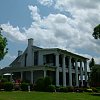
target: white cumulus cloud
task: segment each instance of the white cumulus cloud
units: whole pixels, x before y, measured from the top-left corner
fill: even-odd
[[[6,34],[5,34],[7,37],[8,38],[11,40],[17,40],[22,41],[27,39],[26,35],[23,33],[21,33],[18,26],[17,27],[13,27],[13,26],[9,24],[11,23],[6,23],[8,24],[2,24],[1,27],[2,27],[4,32],[6,32]]]
[[[54,3],[53,0],[37,0],[40,4],[46,6],[50,6]]]
[[[44,47],[59,47],[65,49],[70,50],[76,53],[77,53],[77,49],[83,49],[83,51],[89,51],[94,53],[98,55],[97,57],[92,54],[88,53],[83,55],[88,55],[89,58],[94,57],[96,58],[96,61],[100,63],[100,57],[98,57],[100,54],[100,41],[94,39],[92,36],[93,27],[99,23],[100,21],[100,12],[99,14],[100,9],[98,3],[96,3],[94,2],[97,6],[93,6],[91,3],[90,7],[87,7],[87,3],[84,3],[86,1],[82,1],[84,4],[83,7],[80,7],[79,4],[82,3],[78,0],[75,3],[74,1],[76,0],[56,0],[55,8],[58,9],[60,9],[60,13],[62,11],[68,11],[71,13],[72,17],[70,18],[63,14],[59,13],[55,14],[51,14],[51,12],[48,16],[44,17],[40,17],[42,16],[39,13],[39,8],[38,10],[37,6],[29,5],[28,7],[31,12],[31,14],[33,21],[29,28],[28,29],[24,29],[23,33],[21,33],[19,28],[17,26],[16,28],[9,24],[3,24],[2,27],[3,27],[5,32],[9,33],[9,36],[13,37],[15,39],[20,40],[24,40],[28,38],[34,38],[35,42],[36,45]],[[93,0],[92,0],[92,4],[93,3]],[[99,2],[98,0],[96,1]],[[89,0],[88,1],[89,3]]]
[[[34,21],[38,21],[37,22],[41,20],[40,14],[38,13],[39,11],[37,7],[38,6],[34,6],[30,5],[28,7],[30,11],[31,9],[31,14]]]

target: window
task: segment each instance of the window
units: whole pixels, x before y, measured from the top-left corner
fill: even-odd
[[[26,68],[27,60],[27,52],[25,55],[25,61],[24,65]]]
[[[38,51],[35,51],[34,54],[34,65],[38,65]]]

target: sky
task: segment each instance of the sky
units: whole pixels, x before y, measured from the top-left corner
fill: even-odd
[[[24,51],[27,46],[27,39],[32,38],[34,39],[34,45],[41,47],[48,48],[54,48],[58,47],[62,49],[67,50],[73,53],[81,55],[90,59],[93,57],[94,58],[96,63],[100,65],[100,40],[96,40],[92,37],[93,29],[96,25],[100,24],[100,0],[0,0],[0,25],[3,29],[2,34],[7,38],[8,42],[7,49],[8,47],[8,53],[1,62],[0,60],[0,67],[2,68],[7,66],[16,58],[18,54],[18,50],[20,50]]]

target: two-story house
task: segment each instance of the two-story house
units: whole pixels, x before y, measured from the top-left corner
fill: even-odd
[[[82,56],[72,53],[66,50],[64,50],[57,48],[42,48],[35,46],[34,45],[33,40],[32,38],[28,39],[28,40],[28,45],[25,51],[24,52],[20,51],[18,51],[18,57],[8,66],[10,67],[6,67],[0,70],[0,74],[9,73],[11,73],[11,78],[16,79],[27,80],[31,82],[31,83],[35,83],[38,78],[43,77],[50,76],[52,78],[53,82],[56,86],[62,85],[63,86],[79,86],[80,82],[82,87],[84,85],[83,78],[83,74],[85,77],[85,83],[87,83],[87,60],[89,59]],[[79,77],[80,75],[80,79],[79,81]]]

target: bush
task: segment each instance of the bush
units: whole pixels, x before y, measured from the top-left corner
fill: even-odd
[[[92,91],[94,92],[98,92],[98,91],[95,87],[91,87]]]
[[[4,89],[4,83],[0,82],[0,89]]]
[[[100,91],[100,87],[96,87],[96,88],[98,91],[99,93]]]
[[[45,77],[44,79],[44,83],[45,87],[47,87],[52,84],[52,81],[50,77]]]
[[[29,84],[27,83],[22,83],[21,86],[20,86],[22,91],[28,91],[28,88]]]
[[[36,84],[34,87],[34,90],[39,91],[48,91],[48,87],[52,84],[51,78],[50,77],[46,77],[44,78],[40,78],[36,81],[35,85]],[[51,88],[51,87],[50,86],[50,88]]]
[[[55,86],[53,85],[49,85],[47,88],[47,92],[55,92]]]
[[[68,92],[74,92],[74,87],[69,86],[68,88],[67,86]]]
[[[60,87],[60,92],[68,92],[68,88],[66,87]]]
[[[34,90],[39,91],[44,91],[44,78],[40,78],[36,81],[36,85],[34,86]]]
[[[14,89],[15,91],[20,90],[20,84],[19,83],[15,83],[14,85]]]
[[[79,87],[74,87],[74,92],[79,92]]]
[[[60,87],[58,86],[56,86],[56,92],[60,92]]]
[[[83,87],[78,88],[80,87],[74,87],[74,92],[87,92],[87,88]]]
[[[1,78],[1,82],[3,83],[8,81],[7,80],[6,78]]]
[[[0,83],[0,89],[4,89],[5,82],[7,82],[7,79],[5,78],[1,78]]]
[[[5,82],[4,85],[4,90],[7,91],[12,91],[13,87],[13,83],[9,82]]]
[[[81,87],[80,89],[79,87],[79,92],[85,92],[86,90],[86,89]]]

